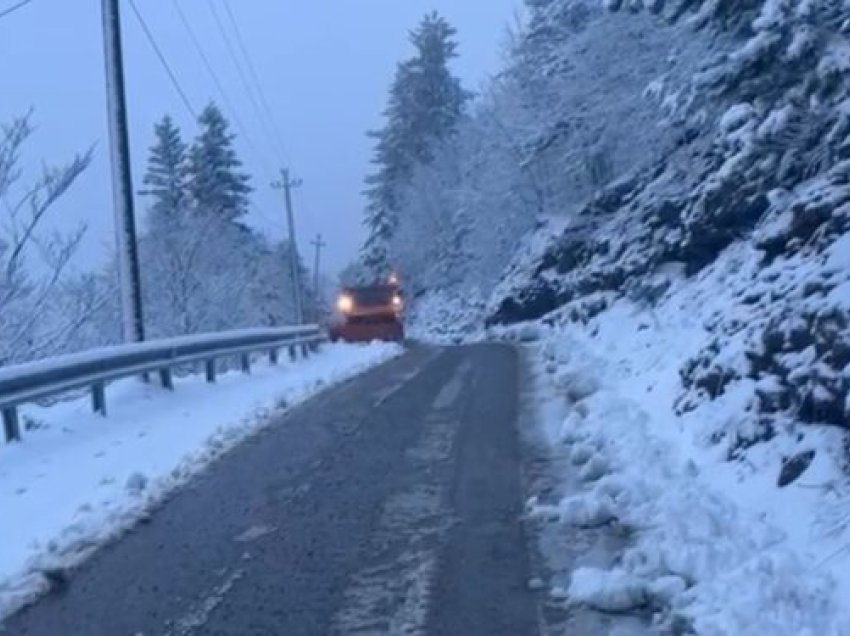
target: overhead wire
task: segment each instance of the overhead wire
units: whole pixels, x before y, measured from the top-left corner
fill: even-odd
[[[134,0],[129,0],[130,6],[140,24],[143,31],[146,37],[167,74],[173,86],[179,95],[184,105],[194,119],[197,119],[197,115],[174,72],[137,6]]]
[[[1,11],[0,12],[0,19],[7,16],[29,4],[34,0],[21,0],[21,1]]]
[[[274,117],[261,81],[250,53],[246,45],[240,28],[228,0],[222,0],[228,18],[233,28],[236,41],[246,62],[249,73],[253,81],[263,109],[273,132],[280,151],[285,159],[288,159],[284,139]]]
[[[264,170],[271,175],[275,174],[263,153],[259,150],[233,103],[224,87],[224,85],[204,49],[196,33],[181,6],[178,0],[173,0],[173,4],[178,15],[179,20],[186,31],[192,44],[213,82],[220,96],[225,107],[230,114],[246,143],[261,163]]]
[[[217,9],[214,1],[210,1],[208,4],[232,62],[235,67],[251,104],[260,123],[266,127],[266,133],[273,138],[275,134],[269,128],[263,117],[262,110],[257,101],[256,97],[242,65],[239,61],[236,50]],[[283,162],[284,158],[282,155],[279,159]]]
[[[211,77],[226,107],[250,148],[254,153],[269,176],[274,174],[265,156],[254,143],[237,111],[229,97],[221,81],[195,32],[177,0],[173,1],[181,22],[189,35],[194,47]],[[197,114],[181,85],[177,76],[136,4],[134,0],[129,0],[130,5],[146,36],[175,89],[178,93],[184,105],[194,119],[198,118]],[[282,222],[271,218],[256,206],[253,200],[249,200],[249,207],[267,222],[281,228]]]

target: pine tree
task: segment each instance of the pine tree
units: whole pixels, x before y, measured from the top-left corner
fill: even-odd
[[[406,94],[406,104],[410,111],[409,123],[413,126],[409,142],[414,159],[427,164],[431,159],[430,146],[436,141],[442,139],[452,132],[463,111],[464,104],[471,95],[461,88],[460,80],[452,75],[448,67],[449,62],[457,57],[456,30],[443,18],[434,12],[425,17],[417,30],[409,36],[418,53],[406,67],[408,76],[407,82],[410,92]]]
[[[409,180],[415,167],[431,161],[433,147],[452,133],[470,96],[461,86],[459,79],[453,76],[447,65],[457,56],[456,31],[447,21],[436,13],[428,14],[409,37],[416,50],[416,55],[398,65],[385,112],[386,125],[379,131],[370,134],[376,141],[373,163],[377,166],[377,171],[366,179],[367,204],[365,222],[369,233],[362,252],[363,263],[375,276],[389,268],[390,245],[397,226],[400,207],[400,192]]]
[[[234,135],[230,133],[228,123],[216,105],[210,104],[204,110],[198,119],[201,130],[189,153],[189,189],[193,205],[197,213],[203,215],[213,215],[221,220],[234,221],[242,217],[248,211],[248,194],[252,191],[248,175],[240,171],[242,164],[237,156],[233,145]]]
[[[174,219],[187,207],[187,174],[186,170],[187,146],[182,140],[179,128],[175,125],[170,116],[166,115],[154,128],[155,142],[150,149],[147,170],[142,181],[146,187],[140,194],[152,197],[153,202],[150,208],[150,223],[155,224]]]

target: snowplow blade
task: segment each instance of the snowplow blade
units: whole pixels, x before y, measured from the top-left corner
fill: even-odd
[[[401,342],[404,338],[404,332],[403,325],[397,321],[387,321],[371,322],[350,322],[332,327],[330,331],[331,341],[358,342],[384,341],[395,342]]]

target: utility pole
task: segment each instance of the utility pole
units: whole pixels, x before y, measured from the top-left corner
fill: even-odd
[[[292,179],[288,167],[281,170],[282,177],[280,181],[276,181],[271,184],[273,188],[284,190],[286,208],[291,262],[290,264],[293,289],[293,298],[296,314],[296,320],[298,324],[304,324],[304,317],[299,272],[299,262],[292,204],[291,190],[303,184],[300,179]]]
[[[142,306],[140,271],[137,246],[129,147],[119,4],[119,0],[102,0],[102,10],[110,149],[116,241],[120,281],[123,335],[126,342],[143,341],[145,336]]]
[[[321,308],[324,306],[321,300],[320,279],[320,254],[321,250],[326,244],[322,239],[321,233],[319,233],[311,243],[315,247],[314,274],[314,285],[316,322],[318,322],[321,318]]]
[[[322,239],[322,235],[319,233],[311,243],[315,248],[314,275],[314,290],[317,300],[320,295],[320,255],[321,249],[327,245]]]

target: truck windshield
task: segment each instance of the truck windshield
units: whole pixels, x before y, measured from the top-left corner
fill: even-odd
[[[371,306],[388,305],[392,303],[392,299],[395,293],[395,288],[390,286],[376,286],[372,287],[357,288],[350,290],[352,296],[356,304],[363,306]]]

